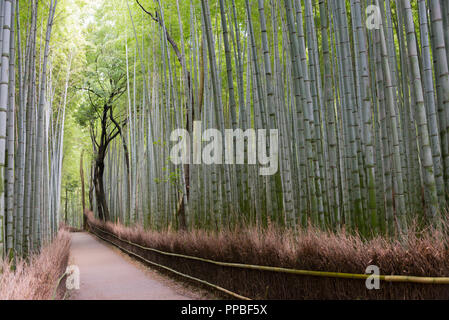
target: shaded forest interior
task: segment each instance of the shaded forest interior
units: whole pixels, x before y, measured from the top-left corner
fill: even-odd
[[[441,0],[214,0],[197,1],[129,0],[92,1],[84,0],[0,0],[0,47],[2,51],[0,79],[0,250],[4,257],[27,256],[53,240],[62,222],[75,228],[83,228],[83,212],[90,210],[101,220],[131,226],[141,225],[145,230],[222,231],[256,228],[261,234],[274,227],[298,233],[311,228],[332,233],[358,234],[363,239],[380,238],[403,239],[413,230],[445,235],[449,182],[449,2]],[[184,155],[173,148],[199,132],[204,133],[199,143],[188,143]],[[246,143],[225,139],[226,130],[247,132]],[[250,139],[252,129],[257,130],[257,139]],[[192,160],[188,163],[175,162],[183,157]],[[261,175],[273,164],[275,171]],[[256,155],[256,161],[248,163],[249,156]],[[200,163],[208,158],[213,164]]]

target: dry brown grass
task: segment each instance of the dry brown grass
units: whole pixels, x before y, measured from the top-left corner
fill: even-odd
[[[51,244],[42,248],[41,253],[30,256],[28,262],[22,259],[16,262],[15,270],[13,271],[9,262],[0,262],[0,267],[3,272],[0,276],[0,300],[47,300],[52,299],[59,279],[65,271],[68,261],[70,245],[70,235],[66,230],[61,229],[57,236]],[[58,291],[56,298],[61,298],[61,293]]]
[[[272,227],[262,232],[255,229],[250,229],[213,233],[197,230],[190,232],[167,232],[146,231],[140,226],[128,228],[118,224],[104,223],[94,219],[90,215],[89,222],[132,242],[165,251],[206,258],[219,261],[332,272],[365,273],[367,265],[377,265],[384,275],[449,276],[449,248],[447,238],[437,231],[427,231],[419,233],[412,231],[402,241],[390,240],[380,237],[365,241],[356,235],[349,235],[343,231],[336,233],[325,232],[312,228],[295,233]],[[220,267],[205,263],[178,258],[168,257],[133,247],[128,245],[126,248],[146,257],[150,260],[219,285],[243,295],[253,298],[282,299],[449,299],[449,285],[428,285],[404,283],[381,283],[381,290],[367,290],[363,280],[323,278]],[[110,235],[109,240],[115,240]]]

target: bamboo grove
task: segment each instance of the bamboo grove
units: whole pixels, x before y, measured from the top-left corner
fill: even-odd
[[[31,251],[39,250],[42,244],[49,243],[57,232],[62,161],[62,149],[65,101],[56,101],[52,59],[50,55],[50,40],[57,2],[53,0],[43,5],[38,1],[1,0],[0,5],[0,47],[2,51],[1,65],[0,106],[0,252],[12,258],[15,254],[26,257]]]
[[[115,13],[127,21],[126,38],[122,42],[124,96],[117,103],[121,121],[119,138],[111,141],[104,157],[104,192],[108,216],[100,214],[95,164],[89,169],[91,208],[102,218],[130,224],[139,223],[148,227],[190,229],[198,228],[217,229],[246,225],[266,226],[272,224],[293,228],[305,227],[310,223],[323,228],[356,230],[365,235],[382,233],[392,235],[404,232],[413,221],[438,227],[446,210],[449,181],[449,97],[448,46],[449,42],[449,6],[445,1],[373,0],[269,0],[207,0],[201,1],[123,1]],[[172,164],[170,151],[174,143],[170,132],[181,127],[193,136],[195,122],[205,129],[279,129],[279,167],[275,175],[259,176],[260,164],[232,165]],[[99,122],[91,122],[94,155],[99,153],[94,138]],[[245,160],[252,148],[245,143]],[[210,141],[203,141],[200,147],[205,148]],[[189,154],[195,153],[191,144]]]
[[[101,219],[160,229],[198,229],[219,230],[241,226],[301,228],[312,224],[320,228],[356,230],[367,237],[373,234],[397,235],[407,231],[413,222],[439,227],[445,216],[449,184],[449,6],[443,0],[182,0],[112,0],[108,1],[64,0],[57,4],[56,0],[0,0],[0,47],[2,51],[0,75],[0,249],[4,255],[26,255],[52,239],[61,221],[81,228],[83,209],[90,209]],[[241,151],[246,162],[252,153],[277,155],[277,171],[271,175],[261,175],[260,170],[266,168],[266,161],[236,165],[227,161],[223,164],[174,164],[171,151],[178,141],[171,136],[175,129],[184,129],[192,138],[196,131],[219,130],[219,135],[188,146],[190,160],[198,150],[209,151],[212,139],[225,140],[226,130],[278,130],[277,145],[267,133],[261,144],[244,143]],[[227,141],[221,150],[215,150],[205,157],[223,156],[229,145]]]

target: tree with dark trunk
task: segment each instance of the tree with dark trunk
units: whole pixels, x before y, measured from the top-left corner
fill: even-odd
[[[121,96],[126,92],[126,75],[119,59],[106,55],[104,56],[98,55],[93,64],[87,72],[88,80],[83,88],[77,88],[87,92],[88,102],[79,111],[77,116],[80,123],[89,127],[94,152],[93,173],[92,180],[96,203],[96,207],[99,218],[106,221],[109,220],[110,216],[105,194],[104,179],[105,160],[108,150],[108,146],[117,136],[122,135],[122,127],[127,123],[126,116],[124,121],[117,121],[114,114],[119,112],[115,110]],[[129,172],[129,156],[127,152],[125,154],[127,168]],[[122,137],[124,149],[127,150],[126,139]],[[91,206],[92,208],[92,197],[90,194]]]
[[[106,200],[103,179],[105,164],[105,159],[109,145],[117,136],[121,134],[121,125],[114,119],[113,112],[113,107],[114,103],[126,90],[123,82],[122,85],[118,85],[110,92],[106,103],[100,107],[102,109],[101,116],[99,120],[100,124],[100,134],[98,139],[94,133],[95,131],[95,122],[91,121],[91,129],[92,139],[94,142],[96,153],[95,152],[94,175],[94,187],[99,217],[103,220],[109,220],[109,212]],[[109,129],[113,123],[113,127],[110,131]],[[129,159],[127,162],[129,169]],[[128,154],[124,157],[128,158]]]

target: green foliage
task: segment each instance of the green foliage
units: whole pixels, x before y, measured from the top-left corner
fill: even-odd
[[[65,137],[63,186],[75,191],[79,186],[79,160],[82,149],[92,152],[89,128],[98,129],[99,112],[118,83],[122,85],[128,80],[129,91],[115,102],[115,115],[123,121],[128,117],[128,108],[135,103],[137,117],[142,115],[143,106],[149,107],[147,99],[150,94],[144,91],[151,87],[155,78],[165,83],[159,88],[158,96],[161,100],[168,94],[167,67],[160,60],[166,47],[161,41],[161,30],[156,22],[142,10],[135,0],[113,0],[107,1],[67,0],[60,7],[53,37],[52,62],[54,76],[59,80],[54,83],[63,83],[68,57],[74,55],[72,79],[70,83],[68,111]],[[157,19],[161,19],[161,4],[167,31],[180,49],[183,39],[187,65],[193,69],[199,58],[198,47],[203,39],[201,12],[201,0],[179,0],[180,16],[184,39],[181,38],[176,1],[140,0],[141,5]],[[268,32],[268,46],[270,50],[278,48],[281,66],[283,88],[292,100],[292,74],[287,72],[287,68],[292,67],[289,56],[286,32],[281,22],[281,17],[285,21],[285,10],[283,1],[265,0],[265,14]],[[226,63],[218,1],[209,1],[210,12],[215,43],[215,51],[223,95],[223,112],[229,115],[229,96],[226,73]],[[242,41],[243,67],[243,90],[246,94],[249,85],[255,86],[247,82],[248,47],[247,12],[244,0],[235,0],[238,32]],[[166,158],[161,161],[161,176],[152,180],[169,188],[178,188],[182,176],[178,168],[171,167]],[[257,1],[253,0],[250,7],[259,64],[263,64],[261,49],[261,31]],[[182,67],[168,44],[175,92],[183,92],[185,85],[182,80]],[[325,63],[322,48],[321,19],[318,0],[312,2],[319,56],[317,62]],[[256,124],[255,114],[254,91],[248,90],[250,122]],[[228,29],[234,31],[231,1],[225,1]],[[338,84],[339,76],[337,71],[331,84],[335,103],[343,93],[339,92]],[[155,154],[162,154],[169,144],[157,139],[152,142]],[[166,117],[186,116],[169,103]],[[350,50],[354,50],[353,20],[348,18]],[[393,28],[398,28],[396,3],[392,1]],[[63,85],[55,87],[55,100],[61,101],[63,94]],[[419,26],[417,3],[412,1],[414,23]],[[273,27],[271,6],[276,3],[277,26]],[[233,59],[234,90],[237,91],[237,68]],[[27,4],[23,5],[21,13],[25,22],[27,15]],[[288,111],[294,112],[293,101],[286,99],[285,104],[289,104]],[[144,137],[135,144],[143,148],[148,137]],[[394,32],[396,54],[400,56],[397,36]],[[351,14],[351,0],[342,4]],[[324,67],[320,68],[316,76],[324,78]],[[310,61],[311,53],[307,47],[304,56]],[[274,43],[273,30],[277,30],[278,43]],[[180,94],[180,104],[186,103],[186,97]],[[334,40],[336,36],[331,22],[330,31]],[[302,5],[303,15],[305,11],[304,1],[293,1]],[[230,127],[230,119],[225,117],[225,126]],[[374,190],[372,183],[375,177],[371,176],[370,192]],[[190,38],[194,27],[197,39]],[[374,195],[370,193],[373,207],[375,202]],[[231,50],[235,50],[235,43],[231,40]],[[85,165],[90,166],[89,153]],[[333,54],[338,49],[331,44]],[[272,65],[275,57],[271,51]],[[417,37],[418,47],[422,39]],[[305,18],[303,28],[307,31]],[[134,103],[131,97],[138,97]],[[129,74],[127,78],[127,61]],[[340,71],[342,66],[334,69]],[[263,69],[260,76],[264,78]],[[39,20],[43,17],[41,11]]]

